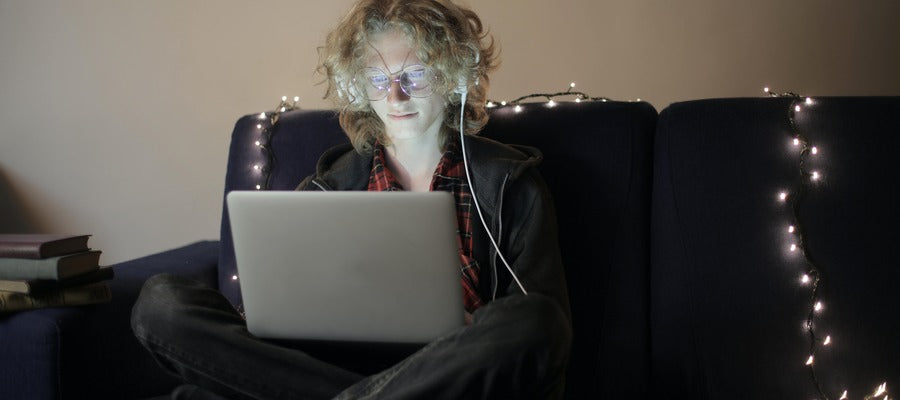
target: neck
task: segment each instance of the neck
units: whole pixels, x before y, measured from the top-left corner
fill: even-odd
[[[442,156],[438,135],[424,135],[426,136],[392,141],[391,145],[385,147],[388,166],[400,183],[406,190],[415,191],[429,191],[433,174]]]

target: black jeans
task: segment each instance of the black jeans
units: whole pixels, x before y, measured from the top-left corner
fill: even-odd
[[[197,282],[169,274],[153,276],[146,283],[133,309],[131,325],[135,335],[163,367],[193,386],[175,392],[183,395],[204,393],[213,398],[223,397],[234,399],[381,399],[561,398],[571,339],[569,322],[555,301],[539,294],[509,296],[492,302],[476,311],[471,325],[461,328],[417,349],[385,348],[373,345],[334,345],[302,343],[277,343],[256,338],[248,332],[244,320],[220,293]]]

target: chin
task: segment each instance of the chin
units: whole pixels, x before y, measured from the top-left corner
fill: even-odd
[[[410,139],[422,136],[420,132],[414,131],[410,131],[402,130],[398,132],[396,131],[391,133],[387,133],[388,138],[393,141]]]

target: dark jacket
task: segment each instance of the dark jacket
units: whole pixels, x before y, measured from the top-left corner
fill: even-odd
[[[559,250],[555,211],[550,194],[536,166],[543,157],[538,150],[530,147],[506,145],[486,138],[468,136],[466,143],[473,185],[486,220],[504,256],[527,291],[546,295],[556,300],[566,315],[570,316],[569,302]],[[315,174],[306,178],[298,185],[297,190],[367,190],[373,161],[372,156],[364,156],[355,151],[348,143],[327,150],[319,160]],[[496,253],[475,211],[473,210],[474,255],[481,268],[479,293],[486,304],[498,297],[522,293],[520,289]]]

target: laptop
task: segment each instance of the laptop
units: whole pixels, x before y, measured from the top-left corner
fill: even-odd
[[[232,191],[226,198],[248,331],[260,338],[397,343],[426,343],[463,325],[464,315],[460,278],[455,207],[452,195],[446,192],[360,192]]]

